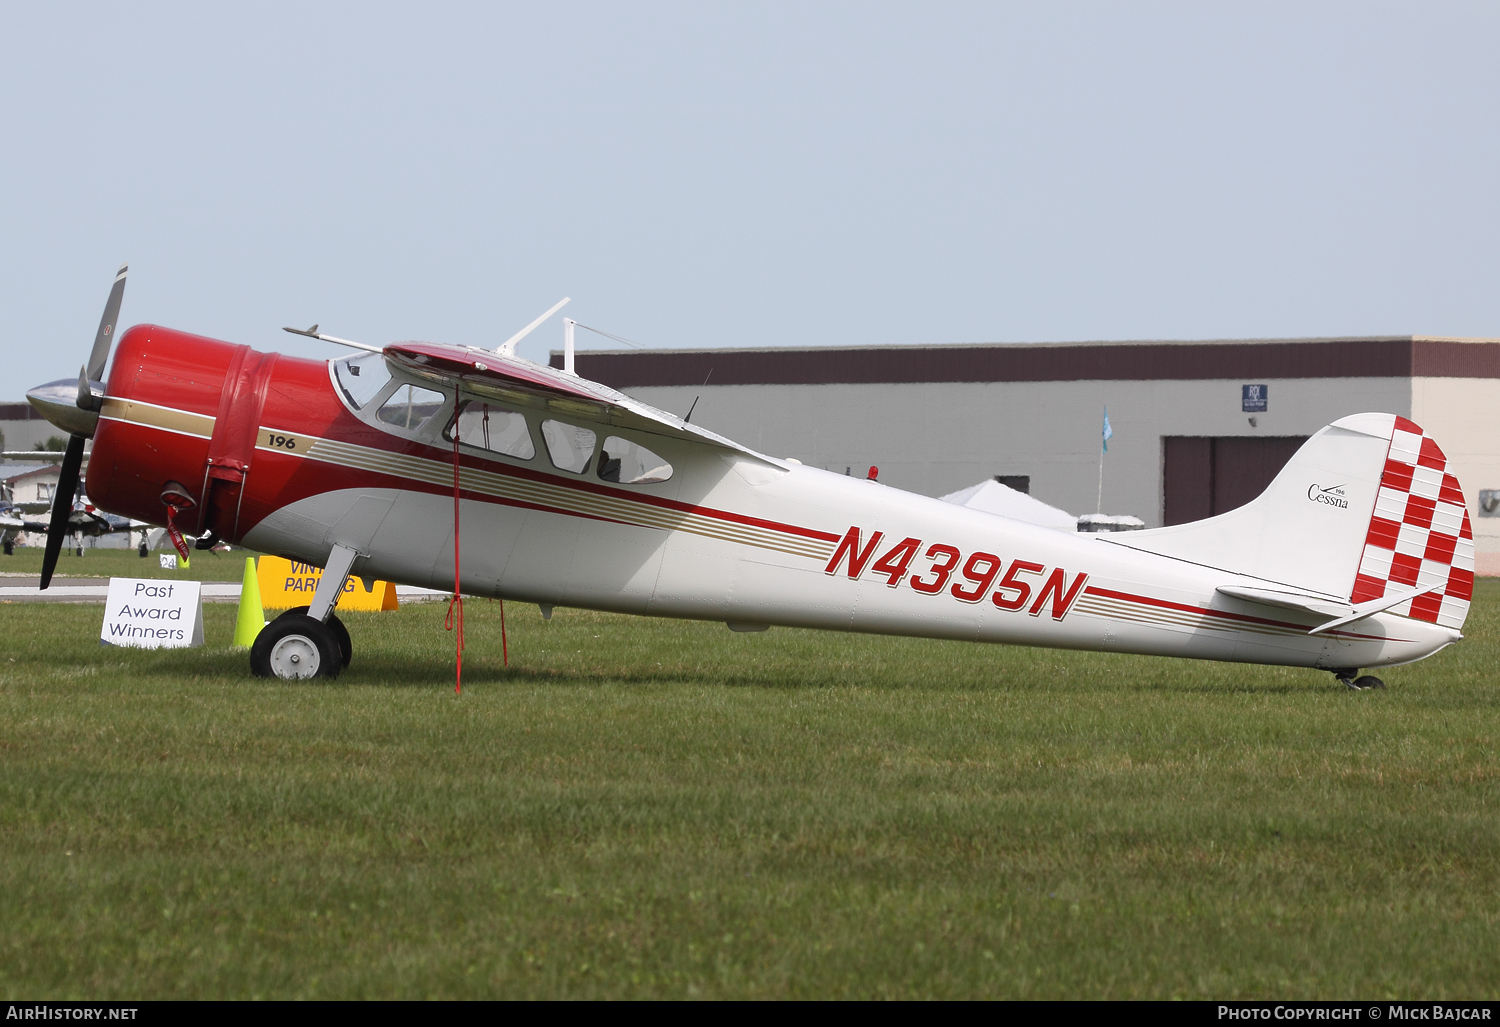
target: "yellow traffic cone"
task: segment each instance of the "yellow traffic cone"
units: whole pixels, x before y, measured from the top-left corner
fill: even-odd
[[[261,601],[255,562],[254,558],[247,557],[233,643],[235,647],[250,648],[265,624],[264,612]]]

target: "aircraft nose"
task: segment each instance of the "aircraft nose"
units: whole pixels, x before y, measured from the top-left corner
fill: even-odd
[[[28,391],[26,397],[29,403],[48,421],[68,434],[92,437],[96,429],[98,417],[97,411],[81,409],[78,404],[79,384],[77,379],[62,379],[38,386]]]

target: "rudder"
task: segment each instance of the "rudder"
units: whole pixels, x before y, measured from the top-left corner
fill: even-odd
[[[1377,599],[1396,589],[1442,583],[1442,587],[1391,608],[1391,612],[1456,629],[1463,627],[1472,598],[1475,562],[1472,527],[1459,482],[1448,469],[1446,455],[1418,425],[1399,416],[1394,419],[1391,441],[1360,562],[1349,598],[1355,604]]]
[[[1189,524],[1106,537],[1110,542],[1325,595],[1358,604],[1419,585],[1439,586],[1435,590],[1391,608],[1392,612],[1456,629],[1462,627],[1473,594],[1474,538],[1461,490],[1439,446],[1414,423],[1397,415],[1369,413],[1342,418],[1318,432],[1304,444],[1258,498],[1232,511]]]

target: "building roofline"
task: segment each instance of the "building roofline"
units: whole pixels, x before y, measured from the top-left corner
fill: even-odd
[[[1410,335],[1292,339],[1190,340],[1047,343],[978,343],[925,346],[799,347],[745,349],[589,350],[576,353],[576,367],[581,376],[618,388],[654,386],[701,386],[711,373],[710,386],[762,384],[858,384],[924,382],[1027,382],[1093,380],[1168,380],[1439,377],[1500,378],[1500,340],[1446,338]],[[551,366],[561,367],[561,354],[552,352]]]
[[[7,474],[0,480],[9,483],[16,482],[28,477],[41,473],[58,471],[60,465],[48,463],[33,465],[26,469],[13,474]],[[13,465],[0,465],[0,474],[10,471],[22,465],[13,464]]]
[[[670,355],[693,354],[767,354],[884,351],[911,351],[985,349],[1000,347],[1021,350],[1035,350],[1083,347],[1196,346],[1226,346],[1280,344],[1409,342],[1439,342],[1473,344],[1500,344],[1500,337],[1458,337],[1419,335],[1378,335],[1274,338],[1081,340],[1040,342],[986,341],[951,343],[877,344],[824,346],[702,347],[675,347],[578,350],[578,355],[634,355],[647,354]],[[548,352],[554,357],[561,357],[564,350],[554,349]]]

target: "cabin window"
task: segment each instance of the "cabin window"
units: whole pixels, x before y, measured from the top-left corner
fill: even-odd
[[[381,407],[376,416],[381,422],[398,428],[414,430],[444,405],[446,398],[442,393],[412,385],[404,385],[399,387]]]
[[[595,433],[588,429],[553,420],[545,420],[541,425],[544,441],[551,461],[558,469],[581,474],[587,472],[597,437]]]
[[[528,461],[535,456],[535,450],[525,417],[518,412],[502,409],[484,401],[475,400],[463,402],[459,415],[446,436],[450,440],[455,438],[464,445]]]
[[[357,410],[362,408],[375,397],[391,378],[382,354],[366,353],[334,362],[335,375],[341,389],[350,405]]]
[[[598,476],[604,481],[631,484],[643,484],[663,482],[671,477],[673,470],[668,462],[643,446],[627,440],[611,436],[606,439],[601,451],[598,468]]]

